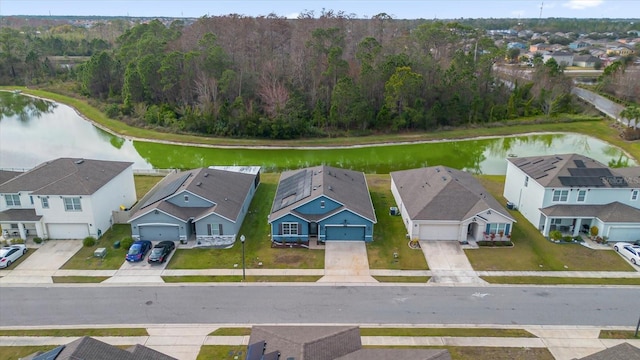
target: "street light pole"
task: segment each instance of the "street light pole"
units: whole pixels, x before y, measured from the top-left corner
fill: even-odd
[[[246,239],[244,235],[241,235],[240,240],[241,240],[242,248],[242,276],[244,282],[246,280],[245,271],[245,241]]]

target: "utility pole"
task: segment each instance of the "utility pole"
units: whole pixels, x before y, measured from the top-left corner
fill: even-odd
[[[539,16],[540,20],[542,18],[542,14],[544,2],[542,2],[540,8],[540,12]]]

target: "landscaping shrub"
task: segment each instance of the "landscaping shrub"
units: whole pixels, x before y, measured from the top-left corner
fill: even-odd
[[[134,241],[131,237],[127,237],[123,239],[122,239],[120,243],[120,245],[123,249],[127,250],[130,248]]]
[[[83,239],[83,246],[86,247],[91,247],[95,245],[96,241],[95,237],[89,236]]]
[[[39,237],[34,237],[33,239],[34,243],[39,244],[41,244],[43,241],[43,239]]]
[[[567,242],[572,242],[573,240],[573,238],[572,237],[567,235],[568,236],[563,236],[562,239],[562,241]]]

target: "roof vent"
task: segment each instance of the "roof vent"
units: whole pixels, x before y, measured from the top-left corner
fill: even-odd
[[[204,176],[205,178],[209,176],[209,173],[205,173]]]
[[[437,170],[435,171],[439,173],[440,171],[440,169],[439,168],[434,169]]]
[[[84,163],[84,159],[79,159],[73,162],[76,164],[80,164]]]
[[[332,186],[329,185],[328,188],[331,192],[333,190],[332,187]]]
[[[197,186],[201,186],[202,184],[202,182],[199,182],[195,185]]]
[[[228,198],[224,197],[226,198],[223,200],[228,201]]]

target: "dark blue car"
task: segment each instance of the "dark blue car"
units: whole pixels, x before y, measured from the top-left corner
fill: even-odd
[[[147,252],[151,249],[152,245],[150,241],[143,240],[139,240],[134,242],[129,249],[129,251],[126,256],[126,260],[132,262],[136,262],[140,261],[144,259]]]

